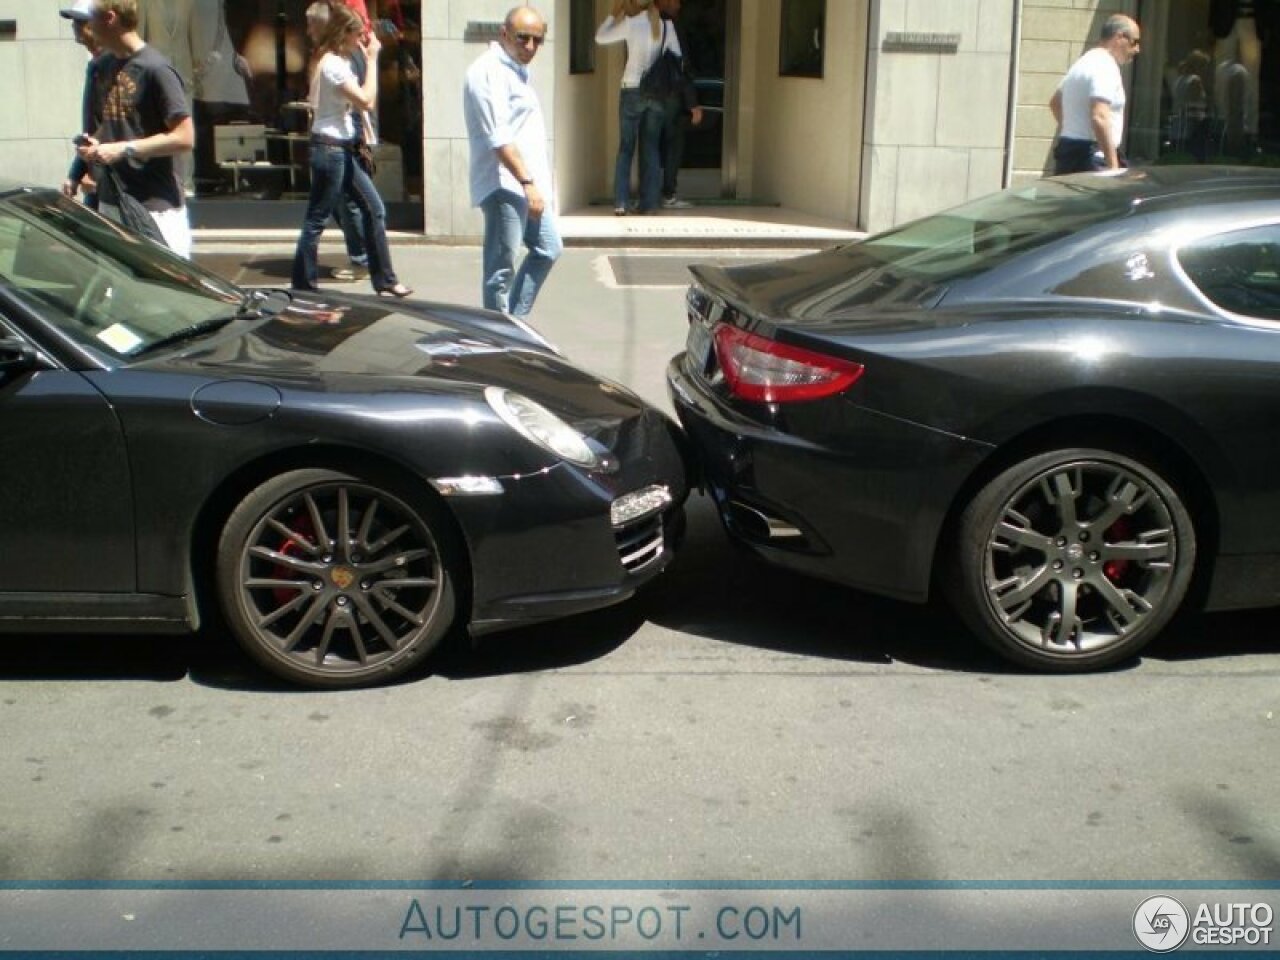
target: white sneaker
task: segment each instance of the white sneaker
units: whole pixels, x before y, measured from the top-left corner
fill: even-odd
[[[662,207],[668,209],[687,209],[692,208],[693,204],[674,195],[669,197],[664,197],[662,201]]]

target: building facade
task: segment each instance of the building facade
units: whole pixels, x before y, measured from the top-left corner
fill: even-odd
[[[1280,162],[1280,29],[1278,0],[686,0],[682,18],[709,118],[689,139],[680,192],[695,202],[781,208],[864,230],[878,230],[1046,172],[1054,130],[1046,102],[1065,70],[1096,39],[1103,20],[1116,11],[1134,15],[1142,22],[1143,50],[1125,77],[1130,91],[1125,148],[1133,163]],[[306,0],[142,0],[147,40],[169,53],[190,85],[200,144],[186,177],[197,227],[297,226],[306,189]],[[379,166],[377,181],[396,225],[442,241],[467,242],[481,235],[480,216],[468,205],[467,141],[461,107],[464,70],[493,37],[512,0],[368,0],[382,37]],[[611,0],[545,0],[549,40],[535,61],[534,76],[546,111],[562,212],[609,205],[617,135],[617,95],[624,63],[621,47],[596,47],[593,35]],[[63,179],[76,131],[84,57],[57,11],[63,0],[0,0],[0,80],[10,92],[10,107],[0,115],[0,162],[8,178],[53,184]]]

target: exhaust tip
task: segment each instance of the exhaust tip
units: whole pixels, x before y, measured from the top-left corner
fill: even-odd
[[[745,538],[761,542],[793,541],[804,541],[804,534],[798,527],[783,519],[769,514],[758,508],[737,500],[727,502],[724,509],[726,518],[731,526]]]

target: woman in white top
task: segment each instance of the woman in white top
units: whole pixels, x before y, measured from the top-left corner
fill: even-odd
[[[292,273],[293,289],[318,290],[318,243],[326,224],[344,197],[350,198],[361,210],[369,260],[370,278],[376,293],[404,298],[413,292],[397,279],[391,264],[383,206],[370,177],[355,160],[356,132],[350,108],[371,112],[377,102],[377,58],[381,45],[374,33],[362,42],[364,27],[358,15],[344,4],[334,4],[321,43],[321,55],[312,78],[310,101],[313,112],[310,149],[311,188],[304,223],[295,254]],[[363,84],[358,81],[349,59],[360,48],[369,65]]]
[[[640,214],[650,213],[659,206],[662,173],[661,140],[666,117],[666,104],[664,99],[645,94],[640,89],[641,77],[667,49],[679,56],[681,52],[676,34],[670,23],[660,17],[658,0],[615,0],[611,13],[599,27],[595,39],[598,44],[626,43],[627,61],[623,76],[619,104],[620,142],[615,166],[614,185],[615,214],[621,216],[628,212],[630,196],[630,175],[633,157],[639,145]]]

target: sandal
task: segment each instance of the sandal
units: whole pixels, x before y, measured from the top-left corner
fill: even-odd
[[[413,294],[413,290],[402,283],[398,283],[391,287],[381,289],[377,291],[378,296],[386,296],[400,298],[405,298]]]

